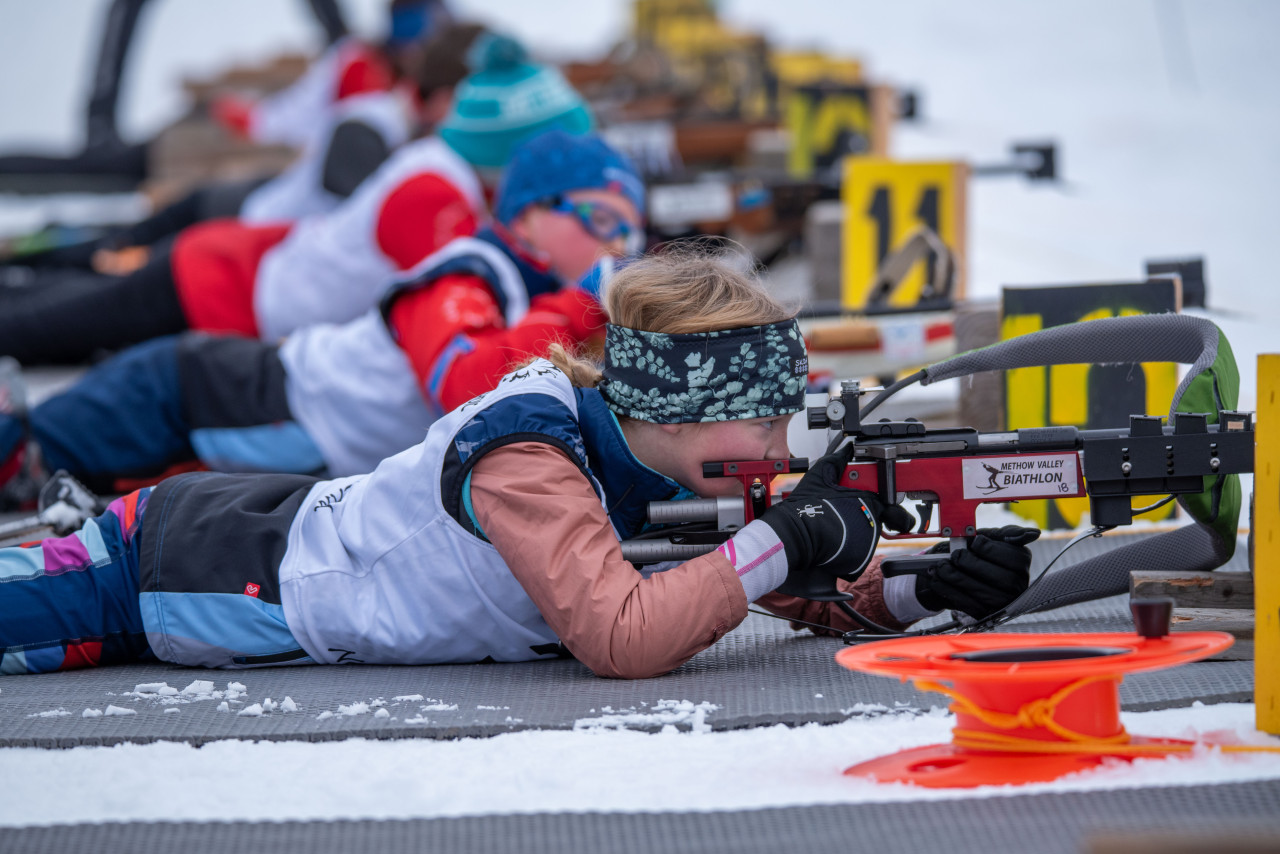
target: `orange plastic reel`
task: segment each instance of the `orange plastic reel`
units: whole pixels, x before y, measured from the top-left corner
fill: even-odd
[[[1232,645],[1232,636],[1219,632],[1193,632],[1150,639],[1129,633],[1065,634],[976,634],[915,637],[881,641],[843,649],[835,660],[849,669],[912,681],[920,689],[946,692],[956,700],[950,708],[958,715],[952,742],[907,750],[849,767],[844,774],[870,777],[881,782],[906,782],[940,788],[1019,784],[1050,781],[1067,774],[1096,767],[1108,759],[1130,760],[1140,755],[1163,755],[1162,746],[1185,751],[1186,741],[1131,736],[1119,720],[1119,685],[1125,673],[1161,669],[1207,657]]]

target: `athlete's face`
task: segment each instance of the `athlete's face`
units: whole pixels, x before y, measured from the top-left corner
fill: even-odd
[[[792,415],[774,417],[703,423],[646,425],[649,441],[633,449],[642,461],[703,497],[726,496],[740,496],[742,492],[741,482],[733,478],[703,478],[702,463],[738,460],[786,459],[789,455],[787,429]]]
[[[640,213],[629,199],[620,193],[597,188],[569,192],[544,204],[530,207],[512,225],[513,232],[547,260],[553,271],[562,281],[573,283],[582,278],[601,256],[608,254],[620,256],[634,250],[642,230]]]

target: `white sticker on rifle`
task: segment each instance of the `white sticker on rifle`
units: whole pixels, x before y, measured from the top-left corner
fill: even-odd
[[[962,474],[964,481],[964,498],[1006,500],[1029,498],[1046,498],[1076,495],[1079,481],[1077,474],[1077,455],[1073,452],[1058,454],[1001,456],[967,458],[962,460]]]

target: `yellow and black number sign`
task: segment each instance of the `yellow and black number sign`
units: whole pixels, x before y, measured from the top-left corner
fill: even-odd
[[[892,93],[887,87],[864,85],[840,85],[822,84],[791,87],[784,95],[785,125],[791,137],[787,168],[793,177],[802,178],[834,168],[842,158],[849,155],[885,156],[888,148],[888,134],[892,116],[890,105]]]
[[[1064,425],[1093,429],[1128,426],[1130,414],[1167,415],[1178,380],[1177,364],[1159,362],[1121,365],[1079,364],[1023,368],[1006,371],[1005,422],[1011,429]],[[1100,318],[1177,311],[1180,306],[1179,283],[1173,279],[1153,279],[1145,282],[1003,289],[1001,338],[1006,339],[1054,326]],[[1075,528],[1089,507],[1086,497],[1010,504],[1010,509],[1044,528]],[[1176,506],[1172,503],[1140,517],[1152,521],[1170,517]],[[1134,498],[1135,509],[1152,503],[1157,499],[1141,496]]]
[[[952,298],[964,297],[965,221],[968,166],[958,162],[902,162],[876,158],[853,157],[845,159],[841,194],[843,210],[842,257],[842,305],[850,311],[864,310],[874,276],[886,257],[923,225],[935,231],[956,258],[957,272]],[[907,275],[890,300],[891,305],[914,305],[932,272],[932,253]]]

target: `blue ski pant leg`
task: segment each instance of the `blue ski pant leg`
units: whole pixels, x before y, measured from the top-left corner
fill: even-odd
[[[63,538],[52,538],[26,546],[0,549],[0,674],[39,673],[152,659],[144,629],[139,596],[139,532],[151,489],[143,489],[113,501],[102,515],[86,521],[79,531]]]
[[[24,438],[26,432],[22,423],[18,418],[7,414],[0,413],[0,470],[2,470],[5,463],[17,449]],[[0,483],[3,483],[3,478],[0,478]]]
[[[153,477],[173,464],[195,459],[190,442],[190,428],[183,411],[178,359],[180,336],[171,336],[136,345],[91,369],[69,389],[34,408],[29,415],[31,435],[41,448],[47,470],[65,469],[94,489],[111,493],[118,477]]]
[[[213,470],[313,473],[324,469],[324,461],[307,432],[293,420],[287,401],[285,373],[276,346],[240,337],[187,333],[136,345],[90,371],[72,388],[35,408],[30,415],[31,434],[43,450],[47,470],[64,468],[99,492],[116,492],[118,479],[152,479],[174,465],[197,460]]]

